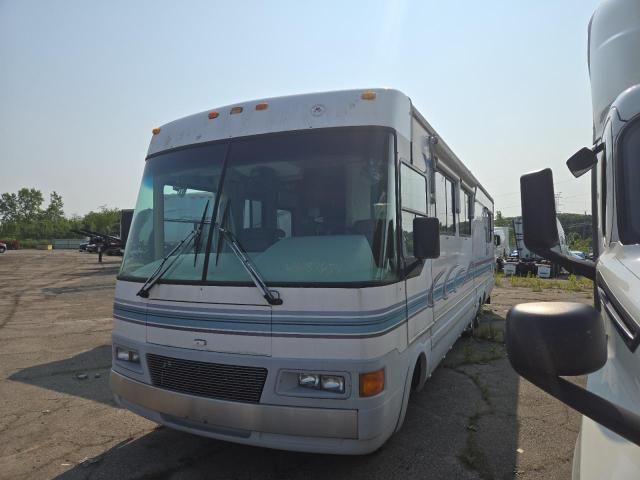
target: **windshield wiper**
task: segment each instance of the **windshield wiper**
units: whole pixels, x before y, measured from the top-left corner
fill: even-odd
[[[193,239],[195,252],[194,257],[197,257],[199,251],[201,234],[209,204],[209,201],[207,201],[198,227],[188,233],[168,254],[164,256],[161,262],[151,275],[147,279],[136,295],[144,298],[148,298],[150,289],[156,284],[158,280],[164,276],[167,272],[176,262],[186,245]],[[165,266],[167,262],[175,253],[179,253],[169,263]],[[195,265],[195,258],[194,259],[194,267]]]
[[[196,234],[194,241],[194,268],[195,268],[198,255],[200,251],[200,248],[202,236],[202,231],[208,209],[209,204],[209,200],[207,200],[201,219],[197,229]]]
[[[241,262],[247,272],[256,286],[262,291],[264,297],[270,305],[282,305],[283,301],[280,297],[279,291],[269,290],[267,285],[253,264],[247,253],[232,233],[228,230],[215,222],[215,226],[229,243],[230,246],[233,252]]]
[[[196,230],[192,230],[189,234],[176,245],[162,260],[156,269],[147,279],[136,295],[147,299],[149,295],[149,291],[155,284],[175,263],[179,255],[176,255],[170,263],[163,269],[164,265],[174,254],[180,250],[189,242],[196,236]]]

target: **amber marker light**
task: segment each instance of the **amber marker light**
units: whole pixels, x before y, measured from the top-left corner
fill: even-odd
[[[243,107],[237,106],[238,107],[234,107],[230,110],[230,114],[237,114],[242,113],[243,109]]]
[[[219,113],[217,111],[213,111],[208,113],[208,118],[210,119],[214,119],[218,117],[219,115]]]
[[[161,130],[161,128],[157,127],[155,128],[153,128],[152,133],[155,135],[159,134]]]
[[[361,94],[361,99],[364,100],[375,100],[376,98],[376,93],[372,91],[366,91]]]
[[[255,105],[255,110],[260,111],[265,110],[268,108],[268,104],[266,103],[259,103]]]
[[[385,380],[385,375],[384,368],[373,372],[361,373],[359,377],[359,392],[361,397],[368,397],[376,395],[384,390]]]

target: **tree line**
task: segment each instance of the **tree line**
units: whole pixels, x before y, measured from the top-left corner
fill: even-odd
[[[16,192],[8,192],[0,194],[0,240],[17,240],[23,245],[32,241],[49,241],[55,238],[82,238],[83,236],[73,230],[85,229],[115,235],[119,235],[120,210],[101,207],[96,211],[91,211],[83,216],[75,215],[67,217],[64,212],[64,203],[61,195],[54,191],[50,194],[48,204],[44,206],[45,201],[42,192],[34,188],[22,188]]]

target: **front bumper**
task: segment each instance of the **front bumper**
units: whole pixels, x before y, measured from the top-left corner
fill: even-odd
[[[316,408],[281,406],[235,402],[200,397],[169,391],[136,381],[112,370],[110,378],[111,388],[120,403],[132,404],[146,410],[152,411],[169,418],[182,419],[189,422],[236,431],[255,432],[270,434],[304,436],[327,438],[358,439],[358,410],[347,410]],[[162,423],[171,423],[170,420]]]

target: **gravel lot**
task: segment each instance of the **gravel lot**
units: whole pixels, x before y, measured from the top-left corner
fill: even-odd
[[[579,416],[546,394],[516,376],[506,360],[502,336],[505,313],[511,305],[529,300],[569,300],[591,302],[588,294],[556,290],[536,292],[523,288],[495,288],[492,304],[485,309],[478,338],[461,338],[421,392],[412,396],[404,427],[378,452],[361,458],[293,453],[227,444],[162,428],[112,404],[109,386],[111,313],[114,283],[120,259],[106,256],[104,264],[97,264],[97,256],[69,251],[9,251],[0,256],[0,478],[124,479],[177,478],[252,479],[374,479],[378,478],[465,479],[569,479]]]

